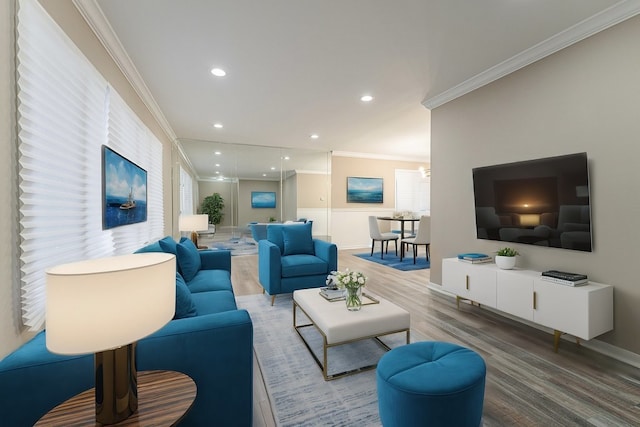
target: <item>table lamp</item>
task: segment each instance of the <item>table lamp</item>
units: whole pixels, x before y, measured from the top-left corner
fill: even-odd
[[[175,255],[163,253],[143,253],[90,260],[56,266],[46,271],[46,346],[51,352],[65,355],[95,353],[95,381],[96,423],[113,424],[124,420],[137,410],[137,372],[135,360],[135,345],[136,341],[158,330],[172,319],[175,311]]]
[[[199,214],[197,215],[181,215],[179,218],[179,231],[184,231],[191,232],[191,239],[196,247],[198,249],[198,231],[208,231],[208,214]]]

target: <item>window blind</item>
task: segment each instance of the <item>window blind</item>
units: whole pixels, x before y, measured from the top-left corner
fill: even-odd
[[[193,214],[193,182],[192,178],[186,170],[180,165],[180,215],[189,215]]]
[[[45,317],[45,271],[52,266],[81,260],[131,252],[154,236],[162,236],[164,228],[162,190],[162,145],[117,96],[104,79],[35,0],[20,0],[18,4],[16,78],[17,86],[20,249],[22,316],[24,324],[32,330],[42,329]],[[139,227],[129,226],[111,230],[102,230],[102,196],[101,146],[106,143],[148,170],[148,221]]]

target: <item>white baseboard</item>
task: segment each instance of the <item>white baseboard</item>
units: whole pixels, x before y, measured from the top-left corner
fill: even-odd
[[[593,339],[588,341],[581,340],[580,344],[585,347],[604,355],[637,368],[640,368],[640,355],[599,340]],[[533,323],[489,307],[484,306],[482,308],[510,319],[548,333],[553,334],[553,330]],[[441,285],[434,283],[430,281],[427,287],[434,291],[455,299],[455,295],[443,290]],[[563,335],[562,339],[573,341],[572,336]]]

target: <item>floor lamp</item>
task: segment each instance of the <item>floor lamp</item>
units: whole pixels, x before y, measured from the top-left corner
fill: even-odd
[[[197,248],[199,248],[198,243],[198,231],[207,231],[209,226],[207,214],[199,214],[197,215],[181,215],[179,218],[179,231],[191,232],[190,236],[192,241]]]
[[[158,330],[172,319],[175,311],[175,255],[163,253],[143,253],[90,260],[62,265],[49,269],[46,273],[46,346],[51,352],[68,355],[95,353],[95,383],[96,423],[114,424],[127,418],[137,410],[137,372],[135,360],[135,342]]]

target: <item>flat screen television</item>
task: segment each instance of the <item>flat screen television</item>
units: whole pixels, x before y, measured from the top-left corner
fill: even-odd
[[[482,239],[519,243],[592,252],[592,231],[590,193],[587,154],[583,153],[572,154],[483,167],[473,168],[473,181],[477,238]]]

